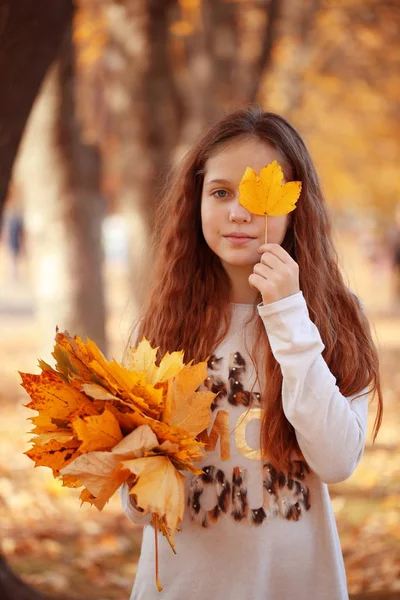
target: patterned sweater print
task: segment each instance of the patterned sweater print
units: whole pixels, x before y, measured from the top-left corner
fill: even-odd
[[[291,472],[278,472],[268,461],[261,458],[259,438],[262,413],[260,389],[256,384],[255,369],[246,348],[252,348],[254,321],[243,327],[254,308],[249,304],[233,304],[233,317],[229,332],[210,358],[204,387],[219,393],[211,407],[211,425],[202,435],[206,452],[200,466],[202,475],[185,474],[185,512],[181,531],[176,533],[174,554],[163,536],[159,533],[159,565],[163,592],[157,592],[154,575],[154,531],[148,515],[136,510],[125,484],[120,489],[123,509],[130,520],[144,526],[140,558],[130,600],[206,600],[348,600],[346,579],[341,549],[327,484],[344,480],[352,474],[363,453],[367,422],[368,390],[355,397],[346,398],[340,393],[335,380],[321,354],[324,348],[318,330],[310,319],[303,295],[299,293],[268,305],[258,304],[256,317],[263,321],[273,353],[281,368],[283,377],[282,398],[284,412],[294,430],[305,460],[294,460]]]

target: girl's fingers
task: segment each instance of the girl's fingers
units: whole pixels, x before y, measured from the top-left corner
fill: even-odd
[[[270,252],[265,252],[261,257],[260,262],[270,268],[273,269],[277,270],[282,267],[282,261],[277,256]]]
[[[272,278],[273,276],[273,269],[263,264],[259,263],[257,263],[253,268],[253,273],[257,274],[265,279]]]
[[[250,275],[248,280],[250,285],[256,289],[257,289],[262,295],[265,290],[268,282],[267,281],[263,276],[258,274],[259,273],[254,273]]]
[[[259,254],[270,253],[277,257],[280,261],[286,264],[290,264],[295,262],[285,249],[284,249],[278,244],[274,244],[271,243],[267,244],[263,244],[258,250]]]

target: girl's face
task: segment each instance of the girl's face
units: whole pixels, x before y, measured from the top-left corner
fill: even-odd
[[[229,272],[229,267],[252,267],[261,260],[257,250],[264,243],[265,227],[265,217],[261,215],[254,215],[240,205],[238,199],[239,193],[238,186],[246,168],[251,167],[259,174],[263,167],[275,160],[279,162],[284,172],[284,182],[287,176],[289,168],[282,154],[271,145],[256,138],[242,137],[227,143],[208,159],[206,163],[201,203],[201,213],[203,236],[212,251],[219,256],[225,269]],[[268,217],[268,242],[281,244],[284,239],[290,215]],[[250,237],[241,240],[229,238],[231,232],[244,234]]]

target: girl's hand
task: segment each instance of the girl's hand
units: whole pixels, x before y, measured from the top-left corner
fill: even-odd
[[[295,294],[300,291],[299,282],[299,270],[298,265],[284,249],[278,244],[272,243],[268,243],[261,246],[258,251],[262,255],[259,263],[254,266],[253,273],[248,277],[249,284],[261,293],[264,305],[274,302]]]

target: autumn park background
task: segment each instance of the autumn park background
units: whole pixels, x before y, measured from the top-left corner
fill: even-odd
[[[61,487],[44,467],[36,469],[23,453],[29,446],[30,413],[17,371],[38,372],[37,357],[49,360],[56,327],[93,338],[109,357],[119,360],[145,287],[147,248],[156,201],[169,170],[203,129],[228,111],[254,101],[290,119],[304,137],[316,162],[331,209],[343,269],[352,289],[359,295],[371,320],[381,356],[385,408],[383,426],[374,446],[370,434],[362,463],[348,482],[330,487],[342,542],[351,599],[400,599],[400,267],[394,259],[400,245],[399,110],[400,4],[389,0],[163,0],[28,0],[0,1],[0,202],[3,206],[0,253],[0,358],[1,369],[0,470],[0,597],[7,600],[74,599],[121,600],[129,597],[140,547],[141,530],[126,520],[117,495],[101,513],[78,503],[79,492]],[[22,247],[12,244],[22,223]]]

